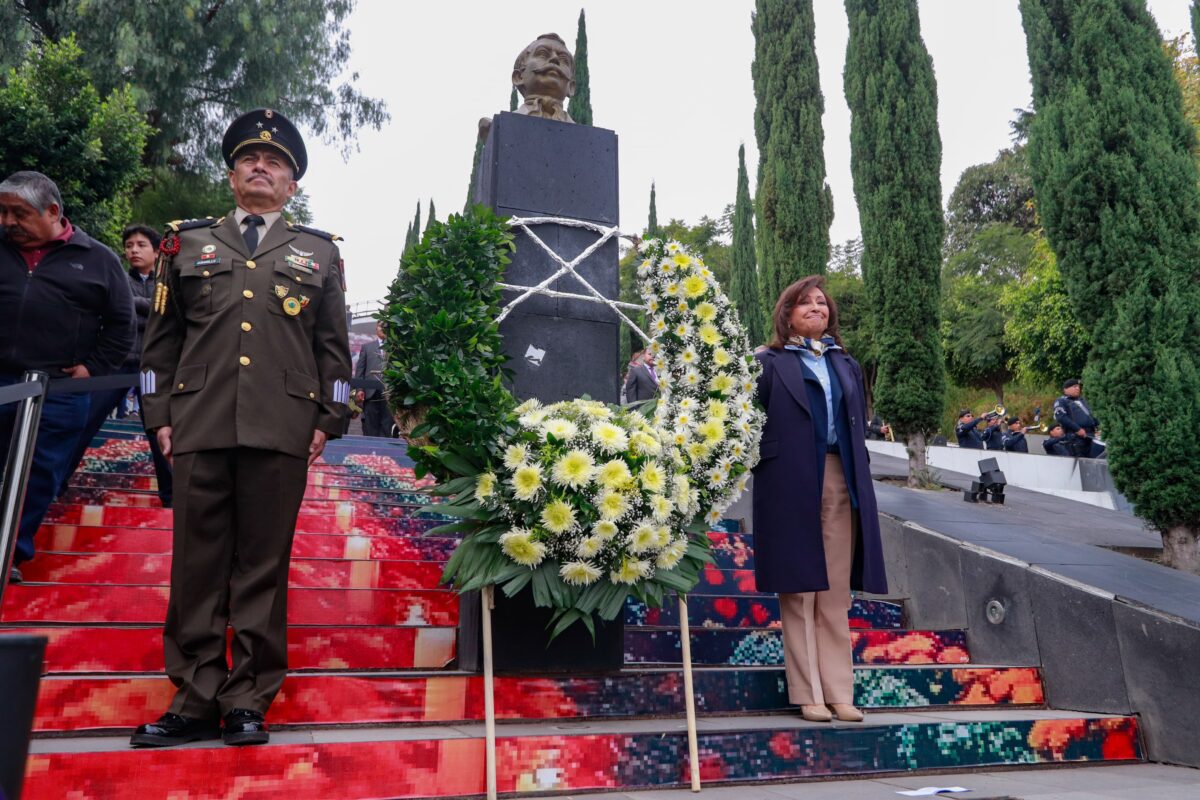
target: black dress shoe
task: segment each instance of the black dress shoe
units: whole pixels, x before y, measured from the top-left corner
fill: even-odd
[[[8,582],[12,584],[23,583],[23,576],[19,569],[13,565],[10,569]]]
[[[217,739],[221,736],[216,721],[195,719],[167,712],[155,722],[140,725],[131,737],[130,744],[136,747],[169,747],[196,741]]]
[[[222,738],[226,745],[239,746],[247,745],[264,744],[269,741],[269,731],[263,715],[259,712],[247,709],[234,709],[224,716],[224,730]]]

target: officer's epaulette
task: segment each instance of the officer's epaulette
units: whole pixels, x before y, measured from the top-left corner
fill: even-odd
[[[169,231],[177,233],[183,231],[201,227],[210,227],[220,222],[222,220],[215,220],[210,215],[209,217],[187,220],[176,220],[168,223],[167,227]]]
[[[289,230],[307,233],[318,236],[333,242],[341,241],[342,237],[331,233],[314,228],[294,223],[289,223]]]

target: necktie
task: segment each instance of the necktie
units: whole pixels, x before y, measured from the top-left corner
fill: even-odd
[[[250,255],[253,255],[257,247],[259,240],[258,226],[266,224],[264,218],[258,215],[251,214],[244,217],[244,222],[246,229],[243,235],[247,250]]]

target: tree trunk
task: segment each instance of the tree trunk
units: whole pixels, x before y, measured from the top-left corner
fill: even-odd
[[[912,488],[925,488],[931,482],[926,462],[926,438],[924,433],[917,432],[907,435],[906,451],[908,455],[908,466],[907,487]]]
[[[1163,544],[1162,559],[1164,564],[1179,570],[1193,574],[1200,575],[1200,530],[1189,526],[1179,525],[1162,532],[1162,540]]]

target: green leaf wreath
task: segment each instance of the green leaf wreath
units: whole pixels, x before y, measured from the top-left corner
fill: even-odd
[[[538,606],[553,608],[551,638],[578,621],[594,633],[595,618],[615,619],[630,594],[656,608],[671,591],[684,595],[698,583],[704,565],[711,562],[707,530],[745,488],[748,470],[757,460],[763,418],[753,401],[757,367],[736,311],[702,261],[675,243],[643,242],[638,284],[650,313],[662,395],[650,421],[636,411],[583,398],[544,406],[534,399],[518,406],[503,385],[498,289],[513,241],[503,221],[479,206],[469,214],[432,225],[421,242],[406,254],[384,312],[389,362],[384,378],[397,419],[420,417],[408,434],[417,465],[444,480],[433,492],[448,499],[426,509],[456,520],[430,532],[464,537],[444,569],[443,580],[463,592],[497,584],[509,597],[529,587]]]

